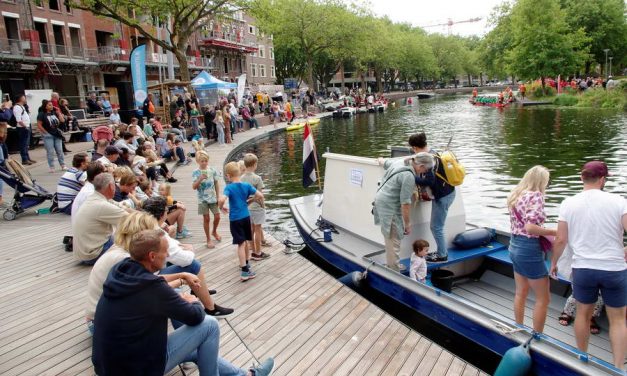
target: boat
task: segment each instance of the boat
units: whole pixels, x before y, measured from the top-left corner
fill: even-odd
[[[383,101],[379,101],[381,102],[375,102],[374,104],[374,108],[376,112],[384,112],[388,107],[388,103]]]
[[[333,113],[333,117],[351,117],[356,114],[356,109],[357,108],[348,106],[349,107],[341,107],[334,111]]]
[[[454,334],[465,338],[482,347],[502,356],[509,349],[531,341],[532,372],[536,375],[623,375],[623,372],[612,366],[606,330],[605,337],[591,336],[590,354],[581,352],[567,342],[575,344],[572,327],[561,327],[554,318],[548,317],[544,334],[534,334],[530,327],[516,324],[512,314],[514,287],[512,267],[507,248],[509,237],[508,233],[496,231],[496,237],[487,245],[465,250],[450,247],[448,262],[427,265],[431,279],[425,284],[412,280],[407,275],[386,268],[383,240],[379,227],[374,225],[371,204],[384,171],[375,159],[326,152],[323,156],[326,164],[323,193],[290,199],[289,205],[299,233],[307,246],[328,263],[341,271],[357,285],[364,284],[446,327]],[[418,238],[426,239],[431,244],[435,244],[429,228],[430,203],[421,201],[411,207],[412,234],[403,238],[401,245],[401,262],[408,266],[411,243]],[[455,235],[475,226],[467,225],[461,189],[458,186],[455,200],[449,209],[445,232],[450,245]],[[561,277],[558,281],[552,281],[552,310],[560,313],[570,283]],[[454,275],[436,280],[435,275],[443,272]],[[331,230],[329,238],[323,229]]]
[[[435,95],[434,93],[424,92],[420,92],[418,93],[417,94],[417,98],[420,99],[430,99],[435,97]]]
[[[498,96],[478,96],[476,97],[468,99],[470,103],[476,106],[484,106],[500,108],[507,107],[515,101],[511,98],[501,103],[498,102]]]
[[[305,127],[306,123],[309,123],[309,125],[316,125],[320,123],[320,118],[312,118],[303,122],[296,124],[291,125],[285,128],[287,132],[288,131],[293,131],[301,129]]]

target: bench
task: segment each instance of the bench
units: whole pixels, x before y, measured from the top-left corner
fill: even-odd
[[[448,250],[448,259],[446,262],[432,263],[427,264],[428,271],[455,264],[472,259],[484,256],[488,256],[503,251],[507,252],[507,248],[504,244],[494,241],[488,244],[488,245],[471,249],[464,250],[460,249],[452,248]],[[410,258],[400,260],[401,264],[405,265],[408,272],[410,264]]]
[[[81,141],[76,139],[83,136],[84,134],[101,125],[109,125],[109,120],[107,117],[99,116],[83,119],[78,119],[78,124],[79,130],[75,130],[64,132],[63,133],[66,142],[73,141]],[[33,124],[30,145],[31,149],[32,148],[38,145],[39,141],[41,138],[41,134],[36,124]]]
[[[487,255],[487,258],[500,263],[507,265],[512,266],[512,261],[509,255],[509,250],[505,249],[494,253]],[[566,279],[558,273],[557,281],[570,286],[571,282],[567,279]],[[548,271],[550,268],[550,264],[551,264],[550,260],[544,260]]]

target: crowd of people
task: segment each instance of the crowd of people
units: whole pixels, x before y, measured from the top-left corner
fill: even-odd
[[[231,315],[235,310],[217,304],[213,296],[218,292],[207,285],[205,268],[197,258],[192,245],[180,241],[193,235],[185,227],[186,206],[174,199],[166,170],[157,173],[162,161],[147,161],[155,144],[148,140],[129,137],[127,131],[118,141],[104,137],[96,141],[98,146],[91,160],[85,152],[73,155],[72,166],[60,178],[57,189],[59,211],[71,215],[72,235],[67,241],[75,258],[83,265],[92,267],[88,282],[85,314],[88,331],[93,334],[93,364],[100,375],[141,373],[161,374],[184,362],[195,362],[201,375],[229,374],[238,375],[267,375],[273,367],[272,357],[250,370],[239,369],[218,356],[219,340],[219,327],[215,319]],[[255,173],[257,157],[248,153],[241,162],[232,162],[225,166],[227,185],[220,190],[220,174],[209,165],[209,153],[196,142],[195,159],[198,165],[192,172],[192,189],[196,191],[198,199],[198,214],[202,216],[206,246],[213,249],[222,239],[218,227],[221,214],[228,214],[242,282],[254,278],[251,262],[268,258],[262,247],[271,245],[263,237],[262,225],[266,219],[263,198],[263,180]],[[127,147],[132,158],[128,160],[117,146]],[[172,321],[175,331],[167,335],[167,319]],[[110,129],[102,135],[110,136],[114,131]],[[189,293],[182,290],[187,285]],[[130,147],[136,141],[137,148]]]
[[[627,301],[627,248],[622,241],[627,228],[627,201],[619,195],[602,191],[610,175],[607,165],[601,161],[591,161],[583,165],[580,175],[584,191],[564,200],[560,206],[557,228],[545,227],[544,197],[550,181],[549,170],[542,166],[535,166],[528,170],[506,200],[510,215],[511,231],[509,254],[512,261],[516,288],[513,304],[515,321],[524,325],[526,301],[530,290],[534,291],[533,331],[543,333],[550,299],[549,278],[570,280],[573,293],[568,299],[558,320],[561,325],[569,325],[574,321],[577,346],[581,351],[587,351],[590,334],[598,334],[601,330],[596,320],[604,306],[610,326],[609,334],[615,366],[622,369],[627,346],[627,329],[625,325]],[[405,268],[398,260],[402,238],[411,233],[410,210],[416,189],[429,188],[428,199],[431,203],[430,227],[438,249],[429,254],[429,243],[419,238],[413,243],[409,274],[411,278],[424,283],[427,272],[427,263],[439,263],[448,261],[444,230],[448,209],[455,199],[455,188],[446,182],[437,151],[428,147],[424,132],[409,137],[409,145],[415,154],[408,158],[378,159],[385,171],[375,196],[373,211],[375,223],[380,225],[384,240],[388,268],[399,271]],[[545,252],[552,251],[551,266],[547,268]]]

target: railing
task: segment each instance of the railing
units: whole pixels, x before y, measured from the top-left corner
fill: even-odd
[[[22,59],[30,57],[35,58],[47,57],[67,61],[103,63],[112,62],[128,61],[129,57],[130,51],[114,46],[103,46],[87,49],[75,46],[71,46],[42,43],[32,43],[29,41],[14,39],[0,39],[0,58]],[[192,67],[214,68],[211,58],[203,57],[188,56],[187,60],[191,68]],[[146,63],[158,63],[167,64],[167,54],[148,53],[146,56]],[[178,62],[174,58],[174,65],[178,67]]]
[[[253,47],[257,47],[257,44],[251,40],[236,33],[229,32],[225,31],[208,31],[206,30],[201,32],[201,38],[206,39],[216,39],[225,41],[245,46]]]

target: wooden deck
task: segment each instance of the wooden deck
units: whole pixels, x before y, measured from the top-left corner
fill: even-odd
[[[297,254],[286,255],[278,242],[266,250],[273,257],[252,264],[259,277],[246,283],[239,282],[239,271],[226,220],[221,221],[219,232],[225,237],[216,249],[204,248],[202,221],[197,214],[195,194],[191,187],[193,164],[178,168],[175,174],[180,182],[173,184],[174,197],[188,205],[186,224],[195,235],[190,238],[204,267],[209,286],[217,289],[216,303],[236,309],[231,317],[221,320],[221,342],[220,355],[237,365],[246,369],[254,361],[274,356],[276,364],[274,375],[320,374],[327,375],[373,374],[392,375],[484,375],[480,371],[394,319]],[[32,211],[11,222],[0,220],[2,270],[0,278],[0,375],[93,375],[91,360],[91,339],[84,322],[83,311],[89,267],[80,266],[62,249],[62,236],[71,234],[70,217],[63,215],[35,215]],[[42,147],[30,155],[40,162],[29,169],[41,185],[54,192],[60,173],[48,174]],[[220,167],[233,146],[211,145],[209,149],[212,166]],[[270,126],[236,135],[235,146],[270,130]],[[85,150],[90,144],[82,143],[68,146],[74,151]],[[11,190],[5,187],[5,199],[11,198]],[[168,374],[177,376],[181,372],[176,368]]]

